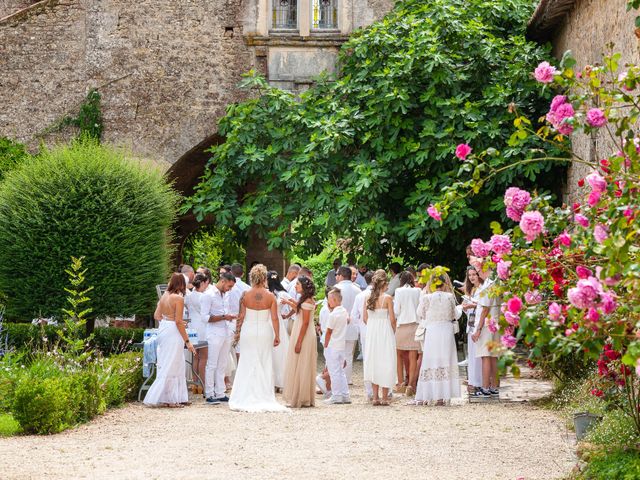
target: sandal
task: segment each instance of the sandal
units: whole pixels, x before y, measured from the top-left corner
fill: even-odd
[[[390,405],[389,401],[385,400],[381,401],[380,402],[380,406],[390,406]]]
[[[407,386],[405,393],[405,396],[410,397],[415,395],[415,389],[411,386]]]
[[[178,403],[169,403],[165,405],[168,408],[184,408],[185,406],[185,405]]]
[[[372,405],[374,406],[378,406],[382,405],[381,401],[379,399],[375,399],[372,401]]]
[[[393,388],[394,393],[405,393],[407,386],[404,384],[398,384]]]

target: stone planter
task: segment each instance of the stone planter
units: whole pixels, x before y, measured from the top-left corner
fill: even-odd
[[[579,412],[574,414],[574,424],[576,436],[577,440],[579,441],[583,439],[588,431],[598,422],[602,419],[602,416],[598,415],[588,412]]]

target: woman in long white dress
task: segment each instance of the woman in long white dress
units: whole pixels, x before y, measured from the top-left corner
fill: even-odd
[[[181,407],[188,402],[188,392],[186,382],[185,360],[183,351],[185,345],[192,354],[196,355],[195,349],[189,340],[183,319],[184,305],[184,296],[186,288],[186,283],[183,275],[179,273],[174,273],[171,278],[166,291],[160,299],[153,317],[160,321],[157,337],[157,371],[156,378],[148,391],[143,403],[147,405],[156,406]]]
[[[194,287],[191,293],[187,294],[185,298],[185,304],[189,313],[189,327],[197,331],[198,337],[198,342],[207,342],[206,331],[209,316],[209,312],[203,312],[201,307],[204,293],[210,284],[210,280],[205,273],[196,273],[192,283]],[[206,364],[208,356],[208,347],[199,348],[197,357],[194,358],[194,369],[198,374],[199,377],[203,382],[205,378]],[[204,389],[204,385],[200,386]]]
[[[425,288],[427,293],[422,297],[418,310],[418,315],[425,330],[425,335],[423,347],[423,355],[415,397],[416,404],[426,404],[433,401],[438,405],[443,405],[451,399],[460,396],[457,351],[456,347],[453,322],[457,316],[455,298],[448,274],[444,273],[432,278]],[[435,292],[431,287],[435,283]]]
[[[229,408],[233,410],[251,412],[266,412],[287,411],[286,407],[278,403],[275,397],[275,391],[273,369],[273,350],[280,342],[280,329],[275,296],[265,288],[267,281],[267,271],[265,265],[259,264],[251,268],[250,275],[251,288],[243,294],[240,303],[240,310],[236,330],[236,338],[239,342],[241,353],[229,402]]]
[[[373,389],[373,406],[388,405],[388,392],[397,382],[395,329],[396,325],[392,297],[385,294],[388,284],[387,276],[385,270],[377,270],[374,274],[371,282],[372,288],[371,294],[366,301],[363,316],[363,321],[367,326],[367,336],[365,345],[364,364],[364,382],[371,382]],[[382,400],[379,395],[381,389]]]
[[[273,354],[273,360],[274,382],[276,389],[280,390],[284,388],[285,378],[285,370],[287,354],[289,347],[289,336],[287,332],[287,324],[291,309],[288,305],[281,302],[283,300],[287,300],[291,299],[290,295],[286,292],[280,281],[277,271],[269,271],[267,276],[268,278],[268,289],[276,296],[278,314],[280,337],[280,344],[274,347]]]

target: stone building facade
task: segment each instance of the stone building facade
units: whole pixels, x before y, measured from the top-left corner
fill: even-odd
[[[627,0],[541,0],[528,26],[528,37],[543,42],[551,41],[554,57],[561,58],[565,51],[570,50],[577,61],[577,68],[602,62],[603,55],[610,52],[608,44],[613,43],[613,52],[622,53],[621,64],[629,63],[640,64],[640,44],[635,32],[634,20],[638,12],[626,10]],[[596,161],[607,156],[615,148],[604,131],[590,136],[581,133],[573,134],[571,138],[574,154],[590,161]],[[567,186],[567,200],[572,201],[578,190],[577,181],[588,173],[588,167],[576,164],[568,171]]]
[[[204,169],[207,147],[223,140],[217,135],[217,123],[228,105],[243,99],[246,93],[237,88],[242,74],[252,69],[262,72],[274,85],[293,90],[304,90],[323,70],[334,71],[337,51],[351,32],[380,18],[392,8],[392,0],[66,0],[0,0],[0,135],[14,138],[35,148],[42,142],[53,143],[66,133],[50,133],[51,128],[65,116],[76,112],[89,90],[95,88],[101,93],[105,142],[125,146],[137,157],[153,160],[167,170],[181,193],[189,194]],[[280,253],[269,252],[260,244],[250,245],[250,260],[271,257],[273,262],[283,262]],[[183,239],[199,225],[194,218],[184,217],[179,225],[178,236]]]

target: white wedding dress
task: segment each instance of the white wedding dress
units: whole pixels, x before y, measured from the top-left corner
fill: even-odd
[[[229,402],[229,408],[232,410],[250,412],[279,412],[288,410],[285,406],[277,402],[275,395],[273,363],[273,349],[274,333],[271,319],[270,310],[254,310],[246,308],[245,318],[241,328],[240,341],[240,349],[241,353]]]

